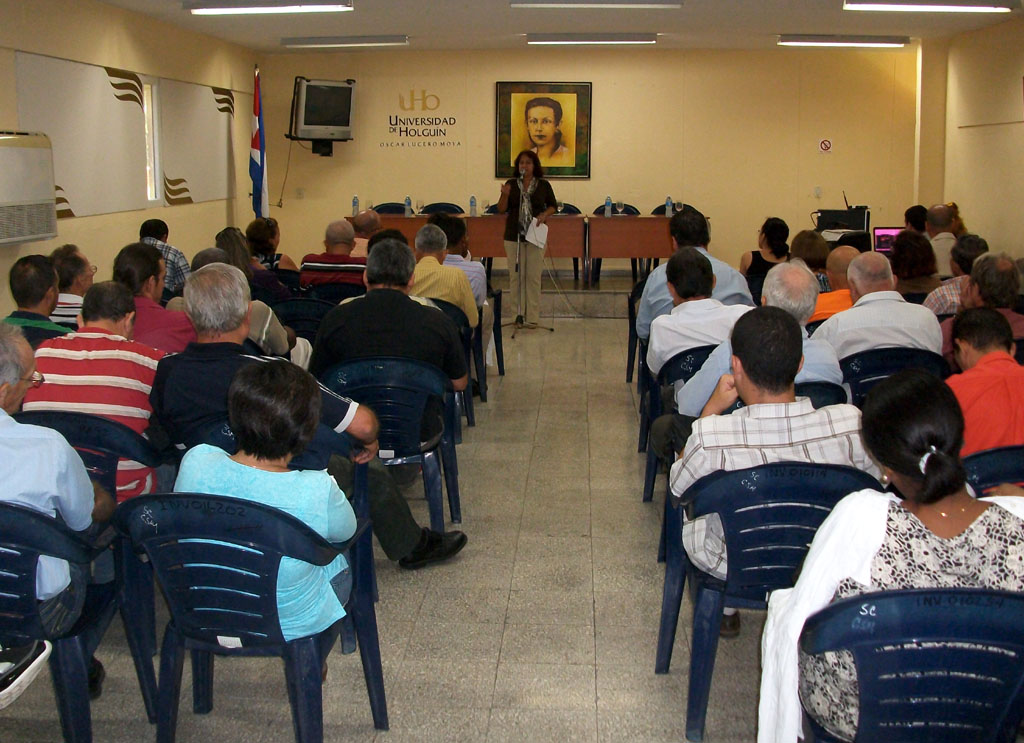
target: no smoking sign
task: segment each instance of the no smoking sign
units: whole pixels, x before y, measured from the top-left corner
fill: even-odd
[[[819,153],[824,154],[828,154],[832,152],[833,144],[831,140],[827,138],[819,139],[818,145],[818,149]]]

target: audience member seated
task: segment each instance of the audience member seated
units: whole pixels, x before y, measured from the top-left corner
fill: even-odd
[[[790,256],[804,261],[808,268],[814,273],[819,285],[819,293],[829,293],[832,289],[827,272],[827,260],[830,254],[828,242],[816,230],[803,230],[794,236],[790,245]]]
[[[198,328],[198,339],[179,354],[165,357],[158,366],[150,398],[155,414],[173,443],[183,445],[206,428],[228,418],[228,389],[235,374],[243,367],[267,361],[264,357],[248,356],[241,345],[248,335],[250,319],[248,285],[241,270],[215,262],[191,275],[185,286],[186,311]],[[373,411],[321,388],[321,423],[336,431],[349,433],[361,447],[352,454],[355,462],[369,462],[369,503],[374,532],[387,556],[392,560],[406,559],[406,564],[415,567],[453,555],[451,542],[459,532],[442,535],[418,527],[408,505],[375,455],[377,423]],[[351,492],[354,470],[352,461],[332,455],[327,468],[344,492]]]
[[[739,272],[748,278],[765,276],[773,266],[789,259],[789,247],[787,243],[789,235],[789,229],[784,220],[776,217],[770,217],[764,223],[758,235],[758,250],[744,253],[740,262]]]
[[[754,305],[745,277],[729,265],[709,254],[710,229],[704,214],[686,204],[683,209],[672,216],[669,225],[670,233],[677,248],[693,247],[710,260],[715,279],[712,297],[725,305],[742,305],[750,307]],[[637,310],[636,329],[639,339],[646,341],[649,337],[651,324],[654,318],[668,313],[674,308],[665,276],[667,262],[653,269],[649,275]]]
[[[357,520],[346,495],[326,471],[288,469],[289,462],[312,441],[320,419],[321,391],[314,377],[286,361],[277,360],[243,366],[237,371],[229,387],[227,404],[230,424],[238,443],[238,452],[230,455],[216,447],[201,443],[187,452],[182,460],[174,490],[224,495],[248,500],[280,510],[301,521],[330,542],[342,542],[354,534]],[[323,632],[346,615],[344,608],[352,587],[352,575],[345,557],[341,555],[322,567],[291,558],[282,558],[278,576],[277,604],[280,627],[286,641]]]
[[[847,277],[850,263],[861,254],[857,249],[851,246],[841,246],[832,250],[826,260],[826,272],[831,291],[820,293],[813,313],[807,322],[815,322],[824,320],[840,312],[850,309],[853,304]]]
[[[912,230],[924,235],[926,231],[926,224],[927,208],[922,205],[915,205],[908,208],[905,212],[905,229]]]
[[[926,295],[940,286],[941,282],[937,275],[937,270],[935,254],[928,239],[919,233],[909,230],[903,230],[894,239],[889,257],[893,273],[897,278],[896,291],[903,295],[921,294]]]
[[[135,243],[124,247],[114,259],[113,279],[124,285],[133,293],[135,306],[134,337],[137,342],[171,353],[180,352],[196,338],[195,329],[185,313],[167,310],[159,304],[164,285],[165,263],[156,247],[142,243]]]
[[[770,270],[765,280],[762,303],[766,306],[779,307],[794,317],[801,326],[803,362],[795,378],[795,383],[818,382],[842,383],[842,374],[835,351],[829,343],[809,337],[804,328],[818,298],[817,283],[810,271],[795,263],[778,265]],[[677,406],[680,414],[694,418],[698,417],[710,398],[721,376],[729,373],[732,349],[730,340],[725,340],[710,356],[699,371],[686,384],[677,396]],[[681,450],[684,439],[674,451]]]
[[[392,239],[397,240],[405,245],[409,245],[408,238],[400,230],[394,229],[383,229],[374,233],[372,237],[368,239],[367,246],[367,256],[373,247],[380,242],[387,239]]]
[[[353,219],[352,223],[355,233],[354,247],[351,256],[359,258],[366,258],[368,254],[369,240],[381,230],[381,221],[377,212],[372,209],[361,210]]]
[[[273,310],[265,303],[259,300],[251,300],[251,316],[248,340],[252,341],[266,355],[289,357],[292,362],[304,368],[308,367],[308,362],[311,351],[311,344],[305,339],[297,337],[292,329],[282,325]],[[211,263],[222,263],[234,266],[245,273],[242,266],[249,267],[248,254],[247,249],[243,249],[245,259],[240,267],[235,264],[232,256],[226,250],[217,247],[201,250],[194,256],[191,266],[192,273]],[[168,302],[167,310],[185,311],[184,297],[176,297]]]
[[[677,354],[700,346],[717,345],[727,339],[737,319],[751,309],[745,305],[725,305],[712,297],[716,279],[709,259],[695,248],[679,248],[669,259],[666,265],[665,280],[673,305],[671,312],[657,317],[652,321],[646,360],[651,373],[656,376],[667,361]],[[676,393],[683,387],[682,383],[676,383]]]
[[[58,277],[58,288],[59,292],[56,306],[49,318],[52,322],[67,326],[73,329],[77,329],[77,318],[81,308],[84,295],[92,285],[97,268],[91,264],[76,245],[66,244],[54,250],[50,256]]]
[[[701,477],[722,470],[730,471],[776,462],[816,462],[852,466],[877,476],[878,469],[864,449],[860,436],[860,411],[852,405],[842,404],[815,409],[808,398],[795,396],[794,381],[802,363],[803,332],[794,316],[779,307],[760,307],[739,317],[731,334],[731,374],[723,375],[698,419],[679,459],[672,466],[669,478],[672,494],[678,498]],[[723,526],[715,514],[683,524],[682,541],[690,561],[700,569],[724,581],[727,571]],[[739,614],[726,609],[721,633],[729,637],[739,631]],[[728,415],[722,414],[740,398],[746,405]]]
[[[965,310],[953,319],[952,333],[955,357],[963,373],[953,375],[946,380],[957,398],[965,419],[965,434],[961,457],[981,450],[1012,445],[1024,445],[1024,369],[1013,357],[1015,346],[1009,323],[1003,315],[993,309],[982,307]]]
[[[906,302],[895,289],[895,281],[888,261],[883,254],[868,252],[857,256],[850,264],[847,275],[853,306],[828,318],[814,333],[814,338],[831,342],[840,359],[870,349],[890,347],[905,347],[923,349],[939,353],[942,347],[942,336],[936,316],[924,307]]]
[[[354,247],[354,230],[352,224],[345,220],[331,222],[327,227],[323,244],[326,252],[307,254],[302,260],[301,267],[300,282],[303,287],[325,284],[352,284],[363,287],[363,274],[366,262],[364,258],[356,258],[351,255]]]
[[[182,251],[166,243],[169,236],[169,228],[164,221],[157,219],[148,219],[141,224],[139,234],[139,242],[157,248],[165,263],[166,271],[161,289],[161,295],[166,288],[168,297],[180,294],[185,280],[190,272],[189,264]]]
[[[455,305],[465,313],[470,327],[475,328],[479,321],[477,306],[467,275],[457,268],[444,265],[447,248],[447,240],[442,228],[429,223],[418,230],[415,241],[415,256],[417,262],[414,275],[413,290],[416,295],[424,298],[441,300]]]
[[[158,362],[165,355],[163,351],[132,341],[135,317],[135,305],[130,291],[120,283],[109,281],[95,284],[86,294],[81,311],[82,326],[77,332],[43,342],[36,350],[37,369],[44,377],[44,383],[27,391],[24,404],[25,411],[68,411],[98,415],[126,426],[141,435],[147,429],[152,411],[149,395]],[[155,470],[129,460],[120,460],[118,464],[116,497],[118,502],[134,496],[155,491]]]
[[[945,281],[928,295],[923,304],[937,315],[954,314],[961,309],[960,297],[969,279],[974,261],[989,250],[987,242],[979,236],[968,233],[958,238],[951,252],[949,268],[953,277]]]
[[[956,242],[956,236],[954,232],[954,221],[958,213],[948,204],[937,204],[928,209],[926,215],[926,232],[933,249],[937,264],[944,267],[949,265],[952,255],[952,249]]]
[[[323,321],[314,347],[310,371],[318,377],[337,363],[354,359],[387,356],[411,358],[437,366],[449,377],[455,390],[464,390],[468,382],[468,372],[462,343],[456,326],[444,313],[409,296],[414,287],[415,258],[409,247],[395,240],[384,240],[375,244],[367,260],[366,279],[368,290],[366,295],[345,302],[328,312]]]
[[[273,271],[266,269],[250,251],[249,242],[238,227],[227,227],[215,235],[215,246],[225,251],[228,257],[227,263],[241,270],[249,283],[251,294],[265,304],[269,305],[292,298],[292,292],[279,279]]]
[[[988,307],[998,311],[1008,320],[1013,339],[1024,338],[1024,315],[1014,312],[1013,308],[1017,305],[1021,281],[1021,277],[1012,258],[1004,252],[985,254],[976,259],[972,267],[970,279],[965,285],[961,298],[962,308]],[[942,321],[942,353],[954,371],[960,369],[954,356],[952,333],[953,317]]]
[[[488,293],[486,269],[480,261],[472,260],[469,251],[465,219],[448,214],[434,214],[428,220],[428,224],[433,224],[441,228],[446,237],[448,249],[444,264],[446,266],[457,268],[465,273],[470,284],[476,304],[480,309],[480,318],[483,349],[488,348],[493,330],[493,308],[487,300]]]
[[[17,309],[5,318],[4,322],[21,328],[24,336],[33,349],[45,340],[63,335],[69,332],[68,328],[50,321],[49,315],[53,312],[57,302],[58,292],[58,279],[51,260],[43,255],[28,255],[16,260],[9,273],[9,287]]]
[[[280,229],[277,219],[258,217],[249,224],[244,232],[249,244],[252,255],[263,268],[270,270],[277,269],[298,271],[298,268],[289,256],[278,252],[280,240]]]
[[[81,458],[59,433],[49,428],[20,424],[11,417],[19,408],[28,389],[41,383],[43,378],[36,370],[32,350],[18,327],[0,324],[0,462],[4,462],[4,486],[0,491],[0,502],[23,507],[60,519],[71,531],[82,532],[87,540],[96,536],[93,525],[108,521],[114,510],[114,500],[101,487],[91,482]],[[49,556],[41,556],[38,561],[36,584],[39,614],[45,631],[52,637],[63,635],[72,629],[83,608],[87,584],[91,581],[88,568]],[[105,672],[101,663],[94,656],[88,670],[90,699],[100,696]]]
[[[793,743],[801,732],[801,700],[812,717],[839,739],[851,741],[856,734],[859,716],[856,671],[851,654],[839,651],[809,657],[798,651],[798,637],[807,618],[834,601],[893,589],[968,587],[1024,591],[1024,575],[1017,564],[1024,549],[1024,499],[1003,497],[976,499],[969,494],[959,453],[965,425],[954,394],[940,379],[919,370],[905,370],[879,383],[867,395],[863,415],[863,439],[896,492],[858,491],[843,499],[821,525],[809,550],[795,587],[772,592],[764,634],[758,736],[760,743]]]

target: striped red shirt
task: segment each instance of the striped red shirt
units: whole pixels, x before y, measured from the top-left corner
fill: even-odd
[[[23,407],[26,411],[66,411],[98,415],[122,424],[141,434],[147,428],[152,411],[149,395],[158,362],[166,352],[124,338],[97,327],[84,327],[78,332],[44,342],[35,350],[37,369],[46,379],[40,387],[28,389]],[[153,469],[128,460],[121,460],[118,467],[117,498],[119,502],[136,495],[151,492],[155,484]]]

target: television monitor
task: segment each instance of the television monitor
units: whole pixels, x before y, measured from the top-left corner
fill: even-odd
[[[897,234],[902,231],[905,227],[877,227],[872,229],[874,251],[887,254],[891,252],[892,248],[892,244]]]
[[[309,140],[347,141],[352,139],[352,121],[354,80],[339,81],[313,80],[296,76],[293,94],[290,133],[291,138]]]
[[[827,210],[821,210],[817,212],[816,230],[820,232],[827,230],[848,230],[869,231],[869,210],[865,207],[854,207],[849,209]]]

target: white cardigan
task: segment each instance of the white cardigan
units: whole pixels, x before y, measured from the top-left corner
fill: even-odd
[[[810,547],[797,583],[793,588],[774,591],[770,596],[767,619],[762,640],[762,666],[757,743],[793,743],[802,736],[802,715],[798,692],[798,641],[806,619],[830,603],[840,582],[847,577],[869,586],[872,560],[881,547],[885,534],[889,501],[899,501],[895,496],[868,489],[852,493],[841,500],[821,525]],[[995,496],[983,499],[996,504],[1024,520],[1024,497]]]

